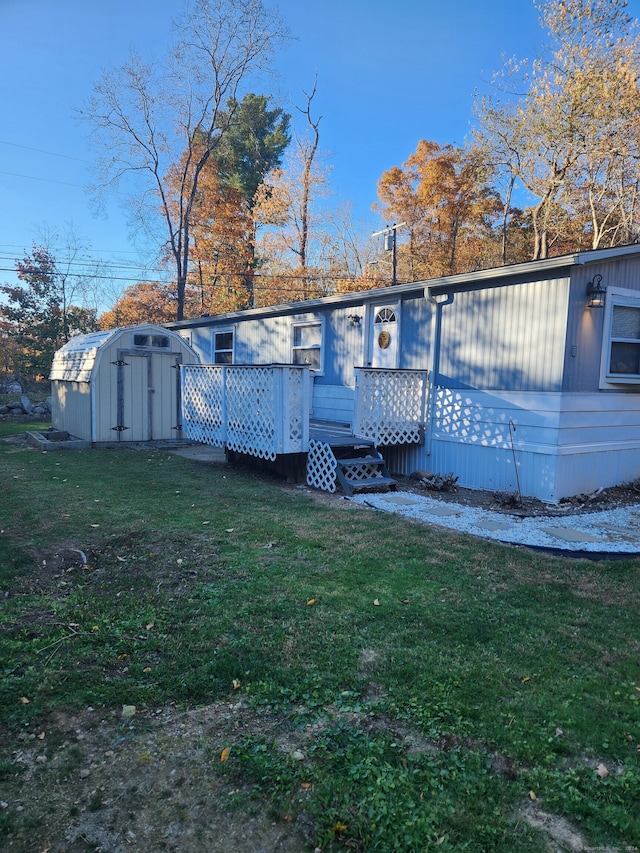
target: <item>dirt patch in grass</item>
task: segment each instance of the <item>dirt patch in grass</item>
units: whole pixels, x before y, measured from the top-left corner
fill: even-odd
[[[582,834],[564,818],[550,814],[532,804],[529,804],[519,812],[519,817],[523,819],[531,826],[541,831],[547,838],[546,850],[550,853],[557,853],[557,851],[567,851],[567,853],[577,853],[588,850],[589,846]],[[602,846],[601,850],[607,849]]]
[[[36,721],[18,731],[3,731],[3,768],[11,767],[0,783],[3,819],[12,822],[5,849],[19,851],[46,850],[55,853],[96,850],[118,853],[125,850],[152,851],[241,851],[256,850],[292,852],[308,849],[302,836],[294,828],[250,799],[250,791],[235,786],[231,773],[222,776],[215,770],[223,750],[237,737],[254,732],[268,733],[274,726],[274,721],[239,704],[218,703],[198,710],[181,712],[175,708],[139,709],[130,717],[102,710],[58,711]]]
[[[18,730],[1,730],[0,767],[0,816],[4,821],[5,849],[20,853],[82,853],[87,850],[120,853],[134,849],[143,853],[190,851],[197,853],[245,853],[249,851],[296,853],[314,850],[312,820],[302,811],[296,825],[289,814],[274,814],[251,788],[235,779],[233,743],[245,737],[267,738],[292,761],[307,761],[306,752],[327,726],[339,723],[371,733],[380,732],[393,736],[412,756],[458,748],[461,744],[430,741],[411,724],[386,717],[328,709],[325,715],[301,728],[266,710],[254,709],[241,700],[185,711],[173,706],[154,709],[125,706],[117,711],[89,708],[79,711],[64,709],[45,715]],[[542,832],[548,851],[574,851],[586,849],[586,839],[567,821],[542,810],[536,802],[523,805],[514,818]],[[520,771],[506,758],[496,753],[491,760],[493,774],[514,780]]]

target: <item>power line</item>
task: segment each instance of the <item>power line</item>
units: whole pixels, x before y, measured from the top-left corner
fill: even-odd
[[[0,171],[0,174],[17,177],[25,179],[33,180],[74,187],[78,187],[86,190],[87,186],[82,184],[60,181],[48,178],[44,178],[36,176],[27,175],[6,171]]]
[[[335,281],[336,279],[349,280],[359,278],[353,275],[337,275],[333,276],[325,275],[298,275],[288,274],[284,275],[272,274],[256,274],[252,279],[272,279],[289,282],[299,281],[324,282]],[[94,280],[133,282],[137,284],[163,284],[156,279],[148,279],[136,277],[97,276],[89,276]],[[252,289],[257,292],[267,292],[275,289],[266,284],[252,283]],[[277,292],[284,294],[299,294],[299,289],[291,287],[278,287]],[[218,274],[220,278],[242,278],[242,273],[233,272]],[[213,289],[226,288],[230,287],[229,283],[221,282],[213,286]],[[67,273],[75,277],[86,277],[84,273]],[[9,268],[0,268],[0,272],[15,272]],[[192,285],[197,291],[198,285]]]
[[[90,164],[91,161],[81,158],[69,155],[49,151],[21,144],[9,142],[4,140],[0,140],[0,144],[18,148],[57,157],[79,162]]]
[[[118,270],[145,270],[148,272],[156,272],[160,273],[165,272],[164,268],[152,267],[143,263],[124,262],[120,263],[113,261],[97,259],[65,261],[56,262],[59,267],[68,265],[76,267],[103,268]],[[18,259],[8,255],[0,255],[0,261],[17,262]]]
[[[214,277],[242,277],[250,275],[254,279],[264,278],[268,279],[295,280],[322,280],[331,281],[337,278],[346,279],[356,279],[360,276],[352,274],[340,273],[335,274],[323,272],[314,273],[310,272],[304,274],[296,273],[225,270],[217,270]],[[97,259],[70,261],[69,267],[96,268],[104,270],[144,270],[147,275],[154,272],[163,275],[167,274],[166,268],[151,267],[141,264],[119,263]],[[97,279],[117,279],[117,276],[106,275],[99,272],[93,275],[85,270],[76,272],[71,269],[66,274],[78,277],[87,276]],[[0,255],[0,261],[15,261],[16,259],[6,255]],[[16,272],[15,268],[0,268],[0,272]],[[154,283],[157,279],[140,279],[141,283]],[[120,280],[136,280],[136,277],[127,277]]]
[[[109,253],[122,253],[124,254],[139,253],[140,250],[136,249],[124,249],[120,248],[116,249],[110,248],[103,248],[91,247],[93,251]],[[0,243],[0,249],[6,249],[13,248],[24,249],[24,243],[16,244],[5,243]],[[29,243],[33,244],[35,238],[31,238]]]

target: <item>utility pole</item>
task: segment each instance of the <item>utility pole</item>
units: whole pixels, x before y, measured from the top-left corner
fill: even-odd
[[[384,251],[388,252],[392,252],[392,285],[397,284],[397,230],[406,225],[406,222],[396,224],[388,225],[383,229],[372,234],[372,238],[384,234]]]

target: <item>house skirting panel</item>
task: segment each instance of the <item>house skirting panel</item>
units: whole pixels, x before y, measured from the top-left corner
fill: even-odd
[[[435,400],[432,423],[424,445],[388,448],[385,454],[390,470],[408,475],[419,469],[442,474],[451,473],[458,477],[458,484],[463,487],[517,493],[554,503],[562,498],[631,481],[640,477],[640,395],[625,393],[564,394],[526,392],[516,393],[440,389]]]

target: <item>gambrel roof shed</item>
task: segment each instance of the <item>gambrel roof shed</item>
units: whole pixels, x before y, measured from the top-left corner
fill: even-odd
[[[178,367],[183,363],[198,363],[199,359],[194,350],[179,334],[153,324],[133,326],[75,336],[55,354],[50,376],[52,384],[52,423],[54,428],[67,431],[72,435],[99,444],[156,440],[173,440],[182,438],[180,418],[180,375]]]

